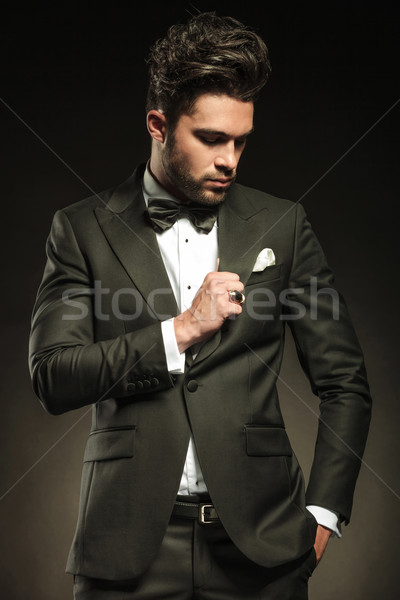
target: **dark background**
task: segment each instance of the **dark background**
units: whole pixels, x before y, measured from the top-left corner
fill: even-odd
[[[2,3],[0,96],[2,221],[2,349],[1,366],[0,591],[7,600],[67,600],[72,596],[70,578],[63,571],[77,516],[81,461],[90,419],[87,408],[54,418],[44,412],[31,389],[27,364],[27,343],[31,310],[44,265],[44,245],[55,210],[126,179],[137,162],[147,159],[150,146],[144,120],[147,49],[172,23],[186,19],[187,11],[196,12],[190,3],[148,2],[137,11],[130,2],[104,3],[93,1],[80,2]],[[256,129],[242,160],[239,181],[295,201],[301,199],[337,275],[337,285],[345,296],[364,350],[375,404],[370,437],[356,492],[353,519],[341,540],[331,540],[326,554],[310,583],[310,599],[394,600],[399,597],[398,568],[400,486],[399,482],[398,303],[399,290],[397,205],[399,102],[399,16],[396,3],[359,1],[281,2],[210,2],[194,0],[195,7],[237,17],[257,29],[270,47],[273,75],[256,107]],[[289,340],[280,388],[288,429],[307,478],[313,449],[318,404],[298,366]]]

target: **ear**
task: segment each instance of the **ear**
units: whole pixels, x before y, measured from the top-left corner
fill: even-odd
[[[153,139],[161,143],[164,143],[167,133],[167,121],[165,115],[159,111],[155,110],[151,110],[147,115],[147,128],[149,132]]]

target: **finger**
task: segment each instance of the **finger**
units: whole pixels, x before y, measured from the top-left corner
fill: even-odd
[[[218,280],[219,281],[225,281],[229,279],[237,281],[240,279],[239,275],[235,273],[229,272],[224,272],[216,271],[216,272],[209,274],[213,278]]]
[[[228,278],[230,279],[215,279],[210,281],[207,287],[210,293],[218,295],[228,295],[229,291],[234,291],[243,292],[244,288],[244,284],[240,280],[236,279]]]
[[[231,320],[235,319],[237,317],[242,313],[243,309],[242,305],[241,305],[234,303],[230,303],[230,306],[229,313],[227,318]]]
[[[228,285],[227,282],[230,282],[229,285],[236,285],[239,280],[239,275],[234,273],[228,272],[222,272],[217,271],[213,272],[209,272],[206,276],[203,283],[207,287],[211,286],[213,287],[219,285]]]
[[[235,280],[231,279],[224,282],[224,286],[227,291],[231,291],[236,290],[240,292],[243,292],[245,286],[244,285],[240,280]]]

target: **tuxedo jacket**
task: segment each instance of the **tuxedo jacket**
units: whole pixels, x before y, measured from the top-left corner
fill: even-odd
[[[253,561],[268,568],[296,559],[313,546],[317,523],[306,507],[306,502],[338,512],[342,521],[348,522],[370,417],[370,398],[362,356],[343,298],[334,299],[332,274],[301,206],[234,183],[218,214],[219,270],[237,273],[245,286],[246,301],[241,316],[228,320],[202,347],[183,375],[169,374],[160,323],[179,312],[152,228],[149,224],[142,189],[143,165],[122,185],[56,212],[47,245],[47,263],[34,310],[30,346],[30,365],[34,389],[49,413],[56,414],[93,404],[92,426],[84,454],[80,507],[76,532],[68,560],[68,572],[104,579],[129,579],[139,576],[149,566],[161,543],[176,499],[189,441],[192,433],[207,487],[225,529],[238,548]],[[320,402],[320,417],[313,464],[307,490],[284,426],[276,386],[282,358],[286,325],[291,328],[300,361]],[[257,256],[263,248],[272,248],[277,263],[260,272],[252,272]]]

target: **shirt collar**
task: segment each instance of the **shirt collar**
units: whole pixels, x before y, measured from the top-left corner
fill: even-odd
[[[149,162],[148,162],[144,173],[143,180],[143,192],[145,201],[147,206],[150,197],[156,197],[160,199],[166,199],[171,200],[175,202],[179,202],[176,198],[167,192],[155,179],[151,173],[149,167]]]

